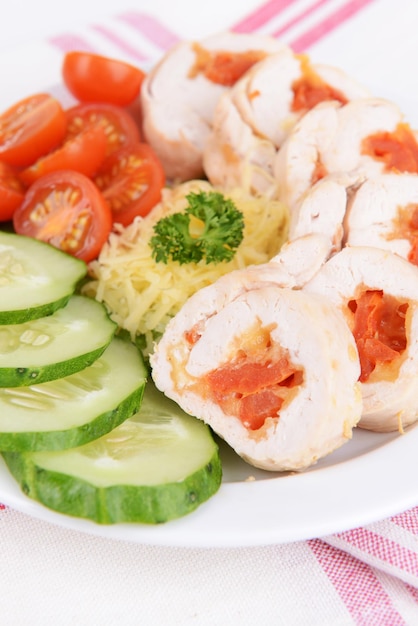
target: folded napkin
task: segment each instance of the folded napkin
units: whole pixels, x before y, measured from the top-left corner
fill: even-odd
[[[310,589],[311,595],[328,589],[332,601],[325,609],[316,599],[318,614],[329,615],[329,620],[308,621],[309,605],[304,613],[301,607],[301,620],[275,621],[273,613],[262,623],[269,624],[352,624],[390,626],[418,623],[418,506],[390,518],[362,527],[317,539],[274,547],[274,554],[279,557],[281,570],[289,576],[289,585],[296,584],[291,577],[296,576],[302,588]],[[402,80],[409,80],[395,71],[395,64],[406,58],[407,29],[413,37],[413,4],[406,0],[397,1],[404,11],[396,11],[394,3],[388,0],[269,0],[239,20],[224,26],[238,32],[258,31],[281,38],[298,52],[308,51],[312,58],[342,66],[360,80],[368,81],[371,86],[382,85],[380,95],[391,95],[390,86],[383,84],[383,78],[390,68],[398,87],[402,88]],[[151,63],[181,38],[198,36],[190,32],[176,32],[163,20],[150,13],[131,10],[73,32],[64,32],[48,38],[47,45],[59,54],[75,48],[98,52],[141,64]],[[375,71],[370,72],[372,62],[366,49],[359,49],[356,38],[367,41],[372,27],[380,55],[384,51],[383,38],[394,30],[398,27],[396,47],[390,46],[386,57],[373,60]],[[4,506],[0,506],[0,524],[16,519],[22,524],[25,517]],[[245,623],[243,606],[241,622],[214,620],[197,622],[212,624]],[[167,623],[183,623],[172,616],[172,622],[167,615]],[[267,558],[267,548],[257,548]],[[233,560],[234,550],[228,550],[229,557]]]

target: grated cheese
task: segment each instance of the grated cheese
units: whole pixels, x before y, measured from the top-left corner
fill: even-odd
[[[244,238],[233,259],[229,263],[207,264],[203,261],[181,265],[175,262],[157,263],[152,257],[152,251],[149,242],[154,233],[153,228],[157,221],[167,215],[184,210],[187,205],[186,196],[192,191],[215,190],[207,181],[189,181],[171,189],[164,189],[162,202],[145,218],[138,218],[126,228],[117,225],[97,260],[89,265],[91,279],[83,288],[83,293],[94,297],[105,304],[113,320],[122,328],[128,331],[133,339],[140,334],[145,340],[144,352],[146,356],[151,352],[155,339],[162,334],[170,318],[176,314],[188,298],[199,289],[214,282],[225,273],[251,265],[265,263],[277,254],[287,237],[288,217],[287,209],[280,202],[252,196],[242,190],[235,190],[227,193],[244,216]]]

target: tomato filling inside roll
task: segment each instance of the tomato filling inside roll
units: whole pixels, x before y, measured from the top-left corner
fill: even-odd
[[[387,171],[392,171],[418,173],[418,145],[415,137],[411,129],[407,124],[402,123],[397,126],[394,132],[383,132],[371,135],[363,140],[362,148],[362,152],[384,162]]]
[[[294,94],[291,110],[295,112],[309,110],[321,102],[331,100],[335,100],[345,104],[349,101],[343,93],[329,85],[313,70],[309,63],[308,58],[304,55],[298,55],[302,65],[302,76],[292,84],[292,90]]]
[[[362,293],[360,297],[349,302],[349,308],[353,314],[353,333],[358,349],[361,367],[360,382],[366,382],[374,370],[380,365],[393,363],[402,353],[407,345],[407,341],[405,325],[405,320],[408,304],[402,303],[394,297],[386,294],[379,290],[368,290]]]
[[[328,174],[328,172],[325,166],[319,158],[318,158],[315,164],[314,170],[313,170],[311,178],[311,183],[312,187],[314,185]]]
[[[418,204],[410,204],[399,209],[397,217],[394,221],[394,226],[393,235],[387,238],[395,238],[399,237],[407,239],[410,242],[411,248],[406,259],[414,265],[418,265]]]
[[[193,78],[201,73],[209,80],[214,83],[229,87],[233,86],[243,75],[250,68],[257,62],[261,60],[266,56],[265,52],[257,50],[250,50],[242,52],[222,51],[211,51],[204,48],[197,43],[193,46],[196,56],[196,61],[189,73],[189,77]]]
[[[224,412],[238,416],[244,425],[251,430],[257,430],[263,426],[267,417],[278,418],[281,407],[293,389],[303,382],[303,370],[293,365],[287,350],[271,342],[269,330],[261,329],[252,343],[245,346],[241,346],[236,357],[229,362],[208,373],[205,378],[207,392],[211,399],[221,407]]]

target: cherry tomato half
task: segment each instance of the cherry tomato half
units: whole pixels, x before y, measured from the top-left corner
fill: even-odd
[[[67,121],[67,137],[75,136],[79,134],[84,127],[98,124],[102,126],[105,132],[108,144],[106,152],[106,156],[126,145],[136,143],[140,141],[140,131],[133,117],[126,111],[123,108],[109,104],[82,104],[72,107],[66,111]]]
[[[62,74],[65,85],[73,95],[82,102],[103,102],[123,106],[131,104],[139,94],[145,74],[142,70],[125,62],[91,53],[78,51],[71,51],[64,56],[62,68]]]
[[[114,221],[125,226],[129,225],[136,216],[145,216],[161,200],[161,192],[165,182],[164,169],[150,146],[144,143],[139,143],[135,145],[123,148],[106,159],[94,179],[95,183],[102,192],[112,211]]]
[[[5,162],[14,166],[25,167],[31,164],[40,157],[56,147],[64,138],[66,131],[66,117],[60,103],[54,98],[47,94],[36,94],[18,102],[0,115],[0,159]]]
[[[14,212],[23,201],[24,197],[24,187],[18,177],[17,173],[13,167],[5,163],[0,162],[0,222],[8,221],[11,220]]]
[[[81,173],[89,177],[94,175],[104,160],[107,148],[107,138],[103,127],[99,124],[93,125],[94,124],[82,128],[79,134],[64,140],[63,144],[54,151],[39,159],[31,166],[20,172],[20,178],[24,184],[28,186],[45,174],[59,170],[73,170]]]
[[[15,211],[13,217],[13,225],[16,233],[32,237],[48,243],[87,262],[96,258],[107,239],[112,227],[112,214],[108,205],[94,183],[84,175],[73,171],[63,170],[48,174],[38,180],[27,190],[24,201]]]

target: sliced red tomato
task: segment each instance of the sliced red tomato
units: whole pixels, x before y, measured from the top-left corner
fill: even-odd
[[[243,75],[247,71],[256,63],[265,58],[266,52],[259,50],[250,50],[241,52],[225,51],[213,51],[202,47],[198,44],[194,44],[193,48],[196,56],[195,64],[191,67],[190,74],[192,78],[201,73],[210,81],[214,83],[229,87],[233,86]]]
[[[255,362],[251,360],[232,362],[208,373],[206,378],[209,393],[215,401],[224,409],[226,413],[237,414],[244,425],[251,430],[258,430],[269,416],[277,416],[290,388],[294,387],[302,383],[303,377],[302,371],[291,364],[287,356],[283,355],[278,358],[276,362]]]
[[[342,92],[327,84],[317,73],[310,63],[308,56],[302,54],[297,56],[300,61],[302,73],[300,78],[293,82],[292,89],[294,96],[291,108],[294,111],[304,112],[311,109],[319,103],[324,101],[333,100],[339,101],[343,104],[347,103],[347,98]]]
[[[382,132],[366,137],[362,143],[362,152],[372,157],[385,163],[385,167],[386,171],[418,173],[418,142],[414,132],[407,123],[400,123],[393,132]]]
[[[98,124],[94,125],[92,124],[82,128],[78,135],[72,136],[65,140],[63,144],[54,151],[39,159],[31,166],[20,172],[20,178],[27,187],[44,175],[59,170],[73,170],[81,173],[89,177],[94,175],[104,160],[108,145],[104,127]]]
[[[353,314],[353,334],[358,348],[361,367],[361,374],[359,380],[363,382],[367,381],[378,364],[392,362],[405,350],[407,343],[405,324],[405,318],[408,305],[402,303],[395,298],[380,291],[368,290],[363,292],[359,298],[350,302],[349,307]]]
[[[208,379],[213,389],[222,396],[227,393],[233,393],[247,396],[256,393],[265,388],[273,385],[277,385],[286,380],[294,374],[296,370],[289,362],[287,358],[283,357],[275,363],[267,364],[260,362],[246,362],[230,365],[226,365],[208,374]]]
[[[273,416],[277,416],[284,402],[284,397],[282,397],[270,389],[265,389],[251,395],[242,397],[239,402],[239,417],[243,424],[252,430],[257,430],[263,426],[267,418]]]
[[[58,146],[65,136],[67,123],[65,114],[60,103],[50,95],[41,93],[29,97],[18,102],[0,115],[0,160],[14,166],[25,167],[33,163],[41,156]]]
[[[88,126],[97,125],[102,126],[107,138],[107,147],[106,154],[107,156],[120,149],[124,146],[131,145],[140,141],[140,131],[133,117],[126,111],[123,108],[109,104],[91,104],[87,103],[74,106],[66,111],[67,121],[67,139],[79,135],[82,130]]]
[[[123,106],[131,104],[139,94],[145,74],[142,70],[128,63],[88,52],[72,51],[64,56],[62,71],[63,80],[72,95],[82,102],[103,102]]]
[[[130,224],[136,216],[145,216],[161,200],[161,192],[165,182],[164,169],[149,144],[139,143],[124,148],[107,158],[100,169],[94,180],[98,187],[102,192],[112,211],[114,221],[126,226]]]
[[[87,262],[96,258],[107,239],[112,227],[112,216],[109,206],[96,186],[89,178],[77,172],[64,170],[48,174],[36,181],[27,191],[23,202],[15,211],[13,217],[13,226],[17,233],[39,239]]]
[[[18,176],[17,171],[6,163],[0,162],[0,221],[2,222],[11,220],[14,212],[23,201],[25,192],[24,187]]]

